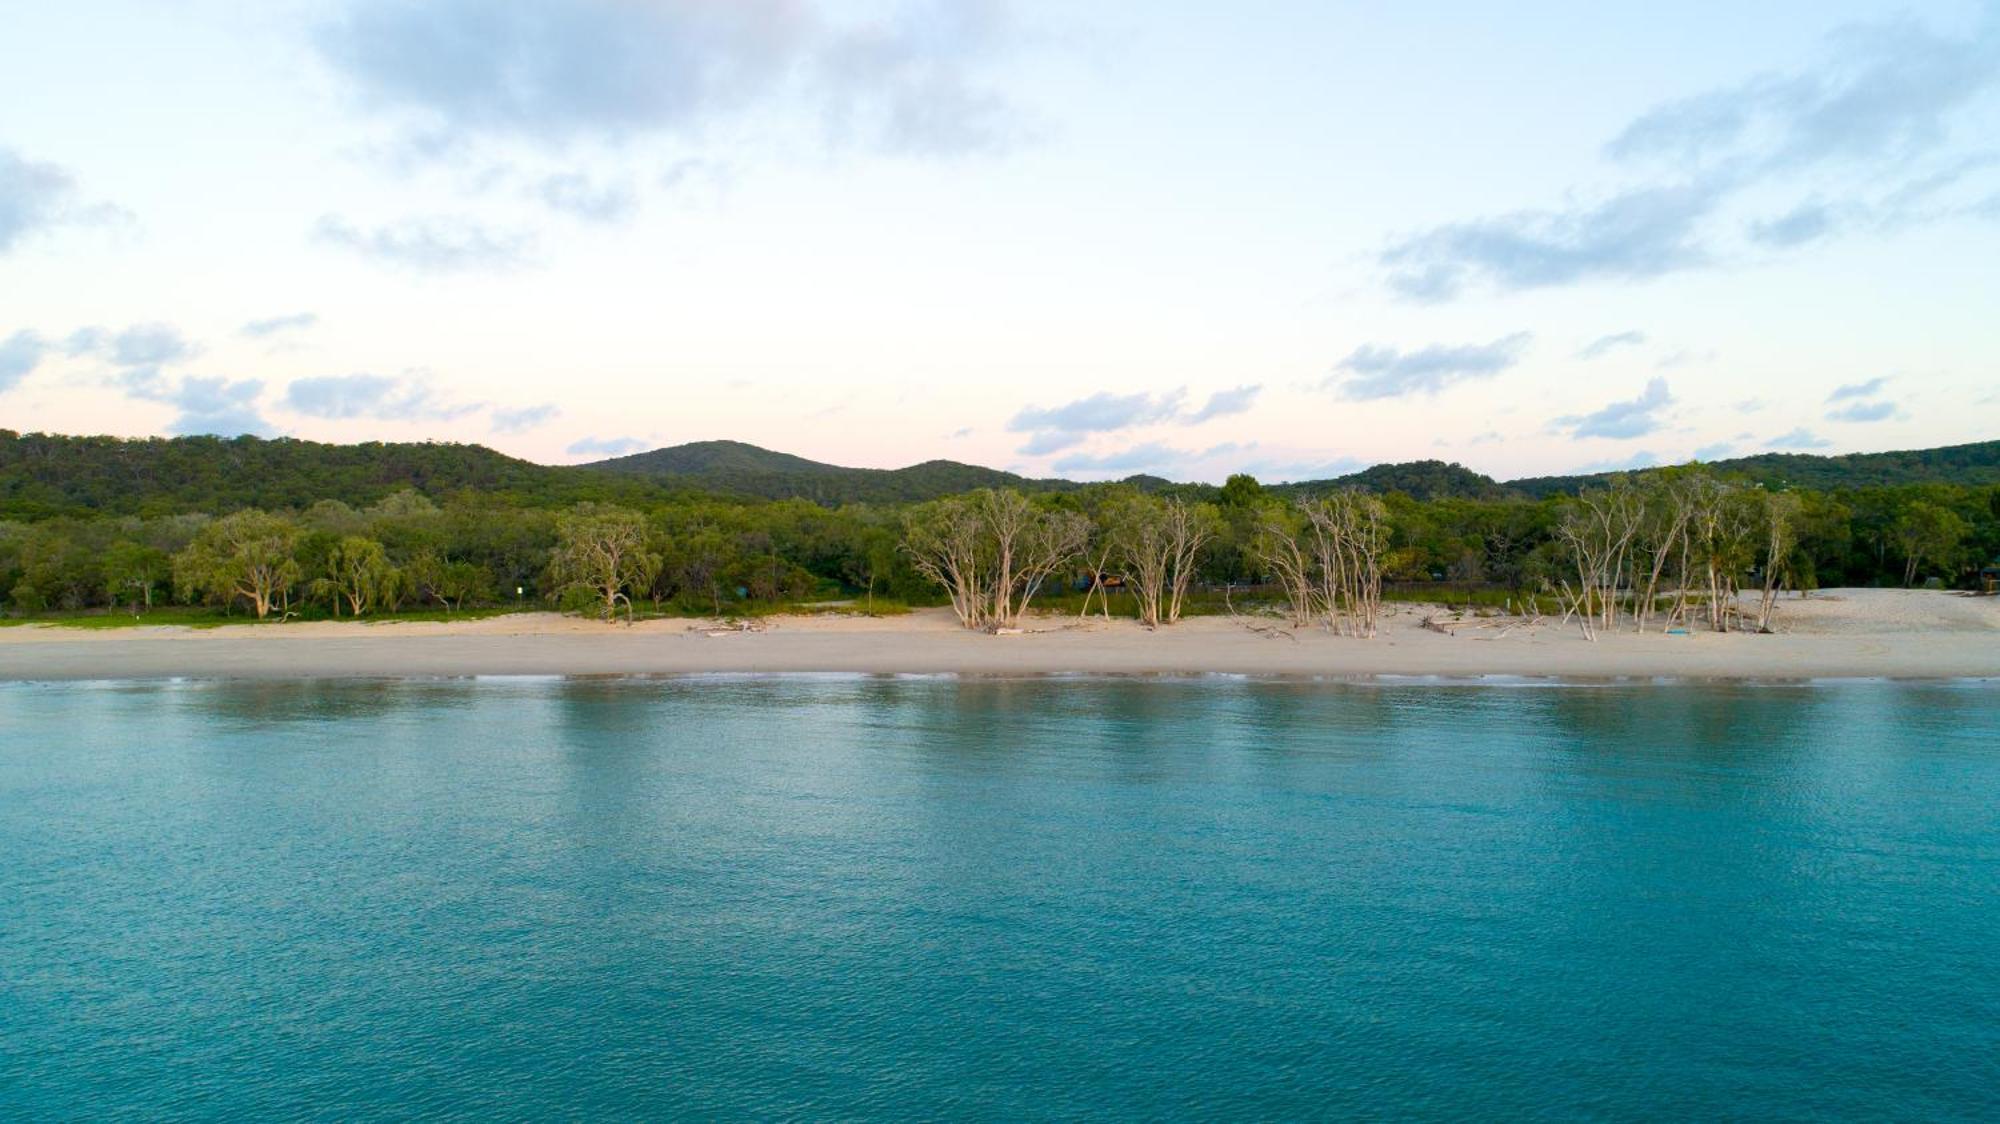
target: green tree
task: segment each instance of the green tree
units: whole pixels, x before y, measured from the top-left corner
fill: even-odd
[[[399,575],[388,559],[384,546],[374,539],[356,535],[341,538],[326,555],[323,575],[312,584],[315,592],[332,599],[337,617],[344,603],[350,613],[358,617],[388,598]]]
[[[1970,530],[1969,524],[1954,512],[1928,500],[1915,500],[1897,517],[1893,526],[1894,540],[1905,561],[1904,586],[1914,586],[1920,567],[1926,563],[1950,566],[1960,544]]]
[[[184,598],[203,596],[227,604],[240,598],[249,602],[259,620],[266,617],[302,576],[295,554],[301,530],[286,518],[248,508],[207,525],[173,561],[174,578]]]
[[[662,563],[659,555],[649,550],[646,519],[637,512],[609,505],[583,504],[557,519],[557,545],[550,569],[558,590],[587,590],[602,607],[602,619],[608,622],[614,618],[621,601],[630,620],[633,613],[631,591],[645,589]]]
[[[170,556],[158,548],[128,540],[119,540],[106,549],[102,559],[102,569],[107,599],[113,602],[126,601],[135,613],[142,607],[152,608],[154,590],[170,581],[172,573]]]

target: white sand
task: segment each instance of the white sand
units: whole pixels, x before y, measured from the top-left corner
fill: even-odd
[[[794,617],[774,619],[763,632],[709,636],[696,621],[654,621],[628,627],[539,613],[454,623],[296,623],[195,630],[171,627],[84,630],[41,626],[0,628],[0,681],[196,677],[264,678],[749,672],[1193,674],[1210,673],[1338,677],[1379,675],[1747,678],[2000,677],[2000,600],[1926,591],[1832,590],[1782,602],[1778,635],[1604,635],[1591,644],[1572,626],[1488,628],[1446,636],[1419,627],[1429,610],[1397,605],[1381,636],[1366,642],[1308,630],[1292,636],[1256,633],[1241,620],[1202,617],[1153,633],[1129,623],[1037,617],[1024,635],[997,636],[961,631],[943,609],[894,618]]]

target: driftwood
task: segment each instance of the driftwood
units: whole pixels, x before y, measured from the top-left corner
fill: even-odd
[[[709,627],[691,626],[691,630],[708,637],[719,637],[767,631],[772,626],[760,621],[746,620],[731,620],[718,627]]]

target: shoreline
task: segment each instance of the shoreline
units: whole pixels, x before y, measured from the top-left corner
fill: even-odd
[[[101,631],[27,625],[0,629],[0,682],[193,679],[402,679],[531,676],[610,677],[792,674],[1145,677],[1243,676],[1295,680],[1476,680],[1500,677],[1537,681],[1622,682],[1653,680],[1794,682],[1839,679],[1983,680],[2000,678],[2000,600],[1923,591],[1834,590],[1783,605],[1777,634],[1601,634],[1593,644],[1572,626],[1492,620],[1453,636],[1422,628],[1428,609],[1398,605],[1374,640],[1343,638],[1316,631],[1253,631],[1268,618],[1199,617],[1152,633],[1127,620],[1034,617],[1021,635],[999,636],[960,630],[945,610],[924,610],[900,617],[785,617],[768,620],[761,631],[717,632],[714,622],[667,620],[611,625],[541,612],[454,622],[318,622],[194,629],[145,625]]]

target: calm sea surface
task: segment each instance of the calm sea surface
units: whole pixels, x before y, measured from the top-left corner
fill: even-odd
[[[1975,685],[1544,686],[1320,685],[1208,681],[725,678],[688,680],[0,686],[0,1117],[383,1117],[1397,1117],[1993,1119],[2000,1114],[2000,687]]]

